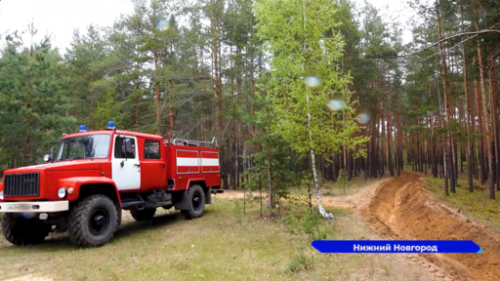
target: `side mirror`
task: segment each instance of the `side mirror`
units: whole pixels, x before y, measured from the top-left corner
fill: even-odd
[[[50,149],[50,153],[45,155],[44,156],[44,161],[48,163],[53,162],[54,147],[52,146]]]
[[[52,156],[50,154],[46,154],[44,157],[44,161],[48,163],[52,162]]]

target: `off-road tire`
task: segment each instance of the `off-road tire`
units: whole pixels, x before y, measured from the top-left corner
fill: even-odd
[[[202,217],[204,212],[205,206],[205,194],[201,186],[197,185],[192,185],[188,190],[184,199],[187,200],[187,209],[180,212],[188,219],[192,219]],[[197,196],[199,204],[194,203],[194,200]]]
[[[2,231],[5,238],[11,243],[19,246],[23,245],[38,244],[43,242],[48,235],[50,231],[50,225],[44,225],[40,220],[36,219],[26,219],[16,215],[9,213],[5,213],[2,218]]]
[[[70,209],[68,220],[69,222],[69,235],[73,244],[80,247],[99,247],[107,243],[111,240],[119,225],[119,217],[115,203],[108,197],[104,195],[93,195],[83,199]],[[92,221],[95,217],[97,213],[107,215],[107,220],[101,233],[97,233],[93,227],[92,229]]]
[[[131,209],[130,212],[133,218],[137,221],[147,221],[151,220],[154,216],[156,212],[157,209],[155,208],[144,208],[146,209],[139,210],[135,209]]]

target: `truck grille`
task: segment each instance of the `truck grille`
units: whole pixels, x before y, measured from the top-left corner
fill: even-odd
[[[39,173],[24,173],[22,174],[9,174],[5,175],[4,182],[4,196],[39,196]]]

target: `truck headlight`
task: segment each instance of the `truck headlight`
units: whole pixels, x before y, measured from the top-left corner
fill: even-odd
[[[2,191],[0,191],[0,200],[4,200],[4,192]]]
[[[62,199],[66,197],[67,193],[67,192],[65,187],[61,187],[60,189],[59,187],[58,193],[58,197]]]

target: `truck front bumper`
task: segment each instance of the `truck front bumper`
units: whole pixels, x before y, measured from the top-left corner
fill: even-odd
[[[49,201],[45,202],[8,202],[0,203],[0,213],[41,213],[60,212],[69,210],[69,201]]]

